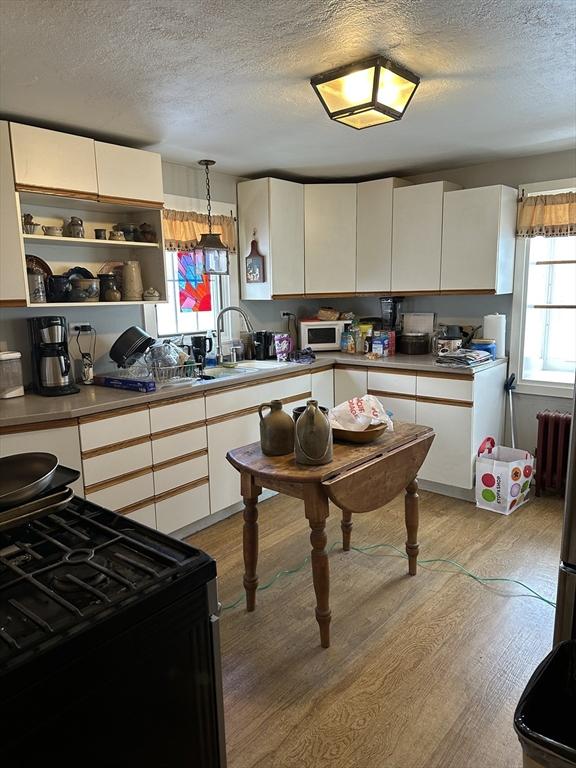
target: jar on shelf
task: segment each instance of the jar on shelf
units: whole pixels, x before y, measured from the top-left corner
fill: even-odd
[[[21,359],[21,353],[12,351],[4,351],[0,353],[0,399],[4,399],[16,397],[24,395]]]
[[[143,293],[143,287],[140,262],[136,261],[125,261],[123,268],[123,299],[126,301],[142,301]]]
[[[112,272],[110,273],[101,273],[98,275],[100,292],[99,293],[100,302],[116,302],[121,301],[122,295],[118,287],[116,274]]]

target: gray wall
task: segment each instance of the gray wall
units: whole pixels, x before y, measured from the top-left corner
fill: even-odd
[[[206,187],[205,174],[203,168],[187,166],[169,162],[163,162],[162,166],[164,193],[194,198],[205,199],[206,195]],[[240,178],[230,175],[219,173],[212,168],[210,174],[211,199],[215,201],[236,204],[236,185]]]
[[[576,152],[571,150],[546,154],[504,159],[482,164],[441,170],[405,177],[416,183],[421,183],[437,180],[448,180],[466,187],[475,187],[496,184],[502,184],[514,186],[536,182],[563,179],[576,176]]]
[[[121,307],[91,307],[72,308],[68,310],[57,309],[52,311],[39,308],[14,308],[1,310],[0,327],[0,343],[5,343],[8,349],[21,351],[25,384],[31,381],[30,351],[26,318],[51,314],[64,316],[68,324],[90,322],[97,331],[97,339],[95,361],[95,372],[105,372],[115,369],[115,364],[108,358],[108,351],[112,344],[122,331],[133,325],[142,325],[142,311],[140,307],[129,306]],[[79,360],[78,348],[74,337],[69,342],[69,348],[72,359]],[[83,336],[81,342],[83,352],[87,345],[87,336]]]

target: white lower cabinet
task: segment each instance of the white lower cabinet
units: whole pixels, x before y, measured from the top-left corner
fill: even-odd
[[[368,386],[368,374],[366,369],[352,368],[337,368],[334,372],[334,394],[335,406],[345,401],[357,397],[361,397],[367,394]]]
[[[382,395],[378,394],[377,397],[385,408],[391,415],[393,421],[400,421],[410,423],[416,423],[416,399],[408,396],[404,397],[394,397],[387,395]]]
[[[109,483],[104,483],[100,486],[86,487],[86,498],[90,501],[114,511],[121,511],[141,501],[150,499],[151,504],[154,496],[154,488],[152,471],[151,469],[145,473],[117,482]]]
[[[418,475],[419,478],[432,482],[468,489],[473,487],[473,467],[474,463],[472,441],[472,409],[468,407],[416,401],[416,424],[434,427],[436,435],[426,459]]]
[[[156,529],[156,512],[154,503],[149,503],[130,512],[125,513],[125,517],[136,521],[151,528]]]
[[[83,458],[82,462],[84,479],[84,483],[87,487],[100,482],[121,476],[152,465],[152,456],[150,440],[147,438],[141,443],[117,450],[111,446],[107,452]]]
[[[171,463],[167,466],[154,467],[154,482],[155,494],[158,496],[168,491],[184,486],[189,483],[195,481],[208,477],[208,461],[207,452],[205,454],[188,459],[180,460]],[[210,514],[208,510],[205,514]]]
[[[212,424],[208,426],[208,442],[210,477],[210,506],[212,514],[237,503],[241,500],[240,487],[240,473],[226,461],[226,453],[230,450],[259,440],[259,418],[257,413],[251,413],[244,416],[233,418]]]
[[[47,452],[56,455],[60,463],[72,469],[79,470],[81,474],[79,479],[70,486],[77,495],[84,496],[84,486],[82,480],[82,465],[78,427],[74,422],[74,425],[55,428],[30,430],[2,435],[0,437],[0,456],[4,456],[17,453],[32,452]]]
[[[193,453],[206,448],[207,440],[206,427],[204,425],[189,429],[183,429],[180,431],[174,431],[169,434],[161,433],[152,435],[152,452],[153,462],[155,465]]]
[[[319,405],[330,408],[334,406],[334,372],[331,368],[330,370],[312,373],[312,399],[317,400]]]
[[[178,488],[163,497],[156,498],[156,526],[158,531],[169,534],[209,515],[210,505],[208,481],[191,488]]]

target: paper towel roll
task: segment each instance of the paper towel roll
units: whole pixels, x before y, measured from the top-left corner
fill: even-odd
[[[505,358],[506,317],[506,315],[500,314],[492,314],[483,317],[483,337],[489,339],[495,339],[496,343],[496,358]]]

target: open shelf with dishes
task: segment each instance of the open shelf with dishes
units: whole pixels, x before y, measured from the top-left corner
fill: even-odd
[[[162,217],[160,209],[128,204],[114,204],[40,193],[16,192],[20,219],[23,270],[25,275],[26,305],[37,307],[70,307],[106,305],[125,306],[166,301],[166,280],[162,233]],[[125,284],[126,270],[140,272],[143,292],[153,289],[152,300],[134,300],[134,291],[125,298]],[[95,300],[97,286],[103,273],[114,274],[115,289],[109,294],[114,300]],[[29,272],[40,274],[43,278],[47,300],[43,301],[43,292],[34,288],[39,282],[33,278],[30,286]],[[70,278],[68,283],[63,279],[54,282],[53,277]],[[125,267],[126,262],[134,263],[138,266]]]
[[[23,237],[25,243],[29,242],[36,243],[40,242],[46,245],[62,246],[73,245],[71,246],[86,245],[95,245],[101,248],[105,248],[109,247],[116,248],[133,248],[136,246],[139,248],[151,248],[158,249],[160,244],[156,243],[141,242],[137,243],[130,241],[119,241],[100,239],[86,238],[68,237],[62,236],[54,237],[46,235],[24,234]]]

